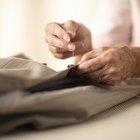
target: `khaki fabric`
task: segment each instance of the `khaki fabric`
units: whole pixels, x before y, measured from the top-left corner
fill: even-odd
[[[53,70],[42,64],[29,60],[12,57],[10,58],[6,58],[0,59],[0,133],[2,134],[8,132],[17,128],[24,125],[31,125],[35,128],[39,129],[43,129],[51,127],[69,124],[76,123],[83,121],[97,114],[124,102],[136,97],[140,92],[140,79],[129,79],[121,83],[120,85],[112,87],[101,87],[93,85],[85,86],[79,86],[71,88],[57,90],[51,91],[46,91],[31,93],[22,89],[38,84],[43,81],[47,81],[49,82],[64,78],[68,75],[69,69],[63,70],[65,71],[56,72]]]

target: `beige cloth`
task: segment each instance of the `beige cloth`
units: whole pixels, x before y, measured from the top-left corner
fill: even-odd
[[[64,89],[51,91],[37,92],[32,94],[20,89],[32,86],[42,81],[47,80],[50,82],[53,80],[60,79],[66,77],[67,73],[68,73],[69,69],[60,72],[56,72],[50,69],[42,64],[28,60],[16,58],[5,58],[0,60],[0,106],[0,133],[5,133],[10,131],[20,126],[28,124],[34,126],[35,128],[42,129],[62,125],[70,124],[80,122],[87,119],[96,114],[106,110],[114,106],[137,96],[140,92],[140,83],[139,79],[129,79],[125,81],[118,86],[114,87],[103,88],[92,85],[93,86],[86,86]]]

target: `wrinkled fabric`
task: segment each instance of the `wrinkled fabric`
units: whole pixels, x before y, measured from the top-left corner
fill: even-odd
[[[140,92],[140,79],[129,79],[121,83],[120,85],[112,87],[103,87],[92,85],[79,86],[68,88],[56,90],[37,92],[30,92],[24,89],[27,87],[31,87],[39,84],[44,81],[50,82],[61,79],[67,77],[69,69],[63,70],[65,71],[56,72],[45,66],[39,63],[29,60],[22,59],[16,58],[5,58],[0,60],[0,121],[0,132],[1,134],[9,132],[21,126],[30,125],[37,129],[43,129],[58,126],[76,123],[83,121],[97,114],[124,102],[136,97]]]

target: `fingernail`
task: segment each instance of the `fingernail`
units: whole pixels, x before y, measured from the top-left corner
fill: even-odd
[[[85,67],[84,63],[79,64],[79,67],[77,68],[82,69]]]
[[[70,44],[67,46],[70,51],[74,51],[75,50],[75,46]]]
[[[67,31],[67,33],[71,36],[69,37],[74,38],[76,35],[76,33],[71,31]]]
[[[80,61],[76,64],[79,65],[81,64],[81,61]]]
[[[70,42],[70,38],[68,36],[64,35],[63,37],[64,41],[69,42]]]

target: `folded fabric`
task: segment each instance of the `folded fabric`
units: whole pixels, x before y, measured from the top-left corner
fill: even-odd
[[[119,85],[114,87],[103,87],[92,85],[81,79],[77,78],[68,78],[67,76],[69,69],[63,70],[65,71],[56,72],[47,67],[42,64],[29,60],[22,59],[16,58],[5,58],[0,60],[0,132],[1,134],[9,132],[20,126],[27,125],[31,125],[36,128],[41,129],[80,122],[89,118],[94,115],[106,110],[114,106],[129,100],[137,96],[140,92],[140,79],[129,79],[123,82]]]

